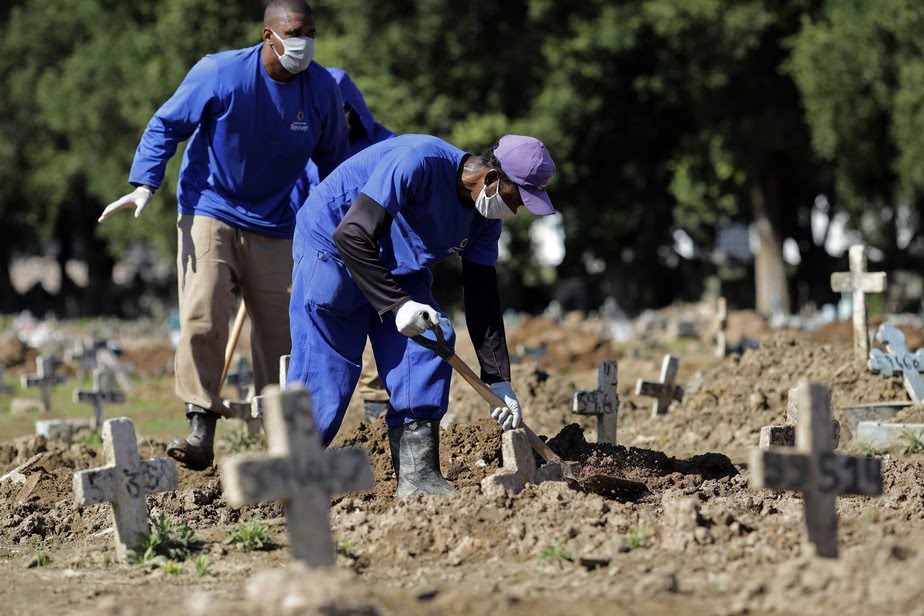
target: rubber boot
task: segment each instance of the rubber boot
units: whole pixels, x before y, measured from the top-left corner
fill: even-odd
[[[454,491],[451,485],[442,475],[439,462],[439,420],[417,420],[389,430],[389,439],[394,469],[397,478],[396,501],[415,494],[446,495]]]
[[[364,400],[364,413],[365,421],[368,425],[372,423],[383,415],[387,411],[388,405],[388,401],[370,400]]]
[[[167,455],[191,470],[201,471],[210,467],[214,459],[214,452],[213,447],[216,424],[220,415],[193,404],[187,402],[186,409],[189,431],[186,439],[175,439],[168,444]]]

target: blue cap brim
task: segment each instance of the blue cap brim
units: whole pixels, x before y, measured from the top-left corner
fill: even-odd
[[[554,214],[556,211],[552,204],[547,192],[548,191],[531,189],[520,185],[518,187],[525,207],[533,214],[542,216]]]

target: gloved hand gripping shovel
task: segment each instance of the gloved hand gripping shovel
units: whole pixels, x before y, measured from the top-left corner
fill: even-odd
[[[605,474],[595,474],[583,477],[579,481],[570,465],[563,460],[521,420],[519,427],[524,430],[534,451],[540,455],[547,464],[560,465],[563,477],[572,488],[586,492],[591,492],[613,497],[634,495],[648,491],[647,487],[641,483]],[[420,335],[412,337],[415,342],[432,351],[444,360],[493,408],[506,406],[505,402],[496,395],[446,343],[441,329],[438,323],[430,323],[429,327],[436,337],[435,341]]]

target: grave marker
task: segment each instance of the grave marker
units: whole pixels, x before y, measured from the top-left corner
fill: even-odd
[[[869,353],[869,333],[867,321],[866,293],[884,292],[886,288],[886,272],[866,272],[867,263],[866,246],[859,244],[849,247],[849,272],[839,272],[831,274],[830,284],[833,291],[844,293],[848,292],[852,293],[852,315],[854,335],[854,353],[857,364],[861,366],[866,364]]]
[[[765,450],[771,447],[794,447],[796,442],[796,426],[799,420],[798,395],[798,388],[805,385],[801,383],[789,389],[785,424],[761,427],[758,447]],[[831,422],[832,442],[832,449],[836,449],[839,445],[840,423],[833,418]]]
[[[715,347],[714,351],[716,358],[721,359],[725,357],[727,350],[727,301],[725,297],[719,297],[717,303],[715,332]]]
[[[15,389],[13,386],[5,382],[4,367],[1,363],[0,366],[0,394],[4,394],[13,393]]]
[[[821,383],[800,383],[795,396],[801,421],[797,422],[795,450],[753,449],[750,460],[751,482],[754,487],[778,490],[793,490],[803,492],[807,539],[813,545],[817,556],[834,558],[838,556],[836,497],[840,494],[880,495],[883,489],[881,462],[878,458],[839,456],[834,453],[831,430],[830,389]]]
[[[655,382],[638,379],[635,390],[635,394],[655,398],[652,407],[652,418],[666,414],[672,401],[681,401],[684,393],[683,388],[675,383],[679,362],[677,357],[668,354],[664,356],[659,381]]]
[[[505,430],[502,434],[502,468],[495,473],[484,478],[481,483],[483,493],[489,495],[499,495],[506,491],[510,491],[515,494],[519,493],[528,484],[538,484],[544,481],[563,481],[562,466],[555,464],[547,464],[537,469],[533,450],[528,437],[523,429]]]
[[[228,374],[227,379],[227,383],[237,389],[239,401],[245,401],[250,399],[253,395],[254,375],[250,366],[250,362],[246,356],[240,356],[237,363],[237,367],[235,371]]]
[[[102,432],[104,456],[108,464],[102,467],[74,473],[74,488],[76,504],[80,507],[107,502],[111,503],[115,530],[117,557],[124,560],[129,550],[139,545],[142,536],[149,532],[148,511],[145,498],[148,493],[176,490],[178,478],[175,462],[171,457],[141,461],[133,423],[129,418],[117,418],[105,421]]]
[[[251,417],[255,419],[259,419],[263,417],[265,400],[265,395],[258,395],[251,398]],[[282,355],[279,360],[279,385],[282,390],[286,389],[287,374],[290,360],[290,355]]]
[[[905,346],[905,336],[901,331],[890,324],[882,324],[877,333],[877,339],[881,342],[885,343],[889,354],[884,353],[878,349],[873,349],[868,360],[868,368],[873,372],[889,377],[894,373],[902,372],[904,386],[910,397],[915,402],[924,401],[924,380],[920,374],[924,369],[924,349],[920,349],[914,354],[910,353]]]
[[[103,423],[105,404],[123,404],[125,400],[125,394],[114,387],[112,375],[108,370],[98,368],[93,371],[94,388],[90,390],[82,390],[76,387],[73,392],[73,401],[76,403],[89,404],[93,405],[93,414],[90,426],[92,430],[98,430]]]
[[[284,502],[293,555],[296,559],[313,566],[333,565],[335,561],[334,545],[331,537],[328,516],[330,495],[342,492],[370,488],[374,483],[367,453],[361,449],[324,450],[316,430],[309,393],[300,386],[284,392],[277,387],[269,387],[263,392],[266,399],[264,425],[267,435],[269,455],[237,456],[223,460],[220,467],[225,496],[234,507],[279,499]]]
[[[85,378],[93,373],[93,370],[97,367],[96,344],[92,340],[89,346],[84,339],[75,340],[70,350],[65,354],[65,361],[75,364],[81,377]]]
[[[598,386],[596,390],[590,391],[575,391],[572,400],[572,412],[577,414],[594,415],[597,419],[597,442],[616,444],[617,418],[619,402],[617,391],[617,362],[613,360],[602,361],[598,370]]]
[[[25,388],[40,388],[43,410],[48,413],[51,409],[51,388],[56,385],[63,383],[67,380],[66,376],[55,372],[56,361],[50,356],[41,355],[36,358],[36,373],[29,375],[22,375],[22,386]]]

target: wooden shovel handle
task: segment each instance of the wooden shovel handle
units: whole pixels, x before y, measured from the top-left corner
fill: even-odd
[[[466,382],[487,402],[494,407],[506,407],[506,403],[498,396],[456,355],[452,355],[447,361]],[[528,437],[532,448],[548,463],[556,463],[567,469],[560,457],[521,420],[519,427],[523,429]]]
[[[231,332],[226,348],[224,365],[218,387],[220,391],[224,384],[228,374],[232,360],[233,354],[243,327],[247,314],[246,306],[242,298]]]

